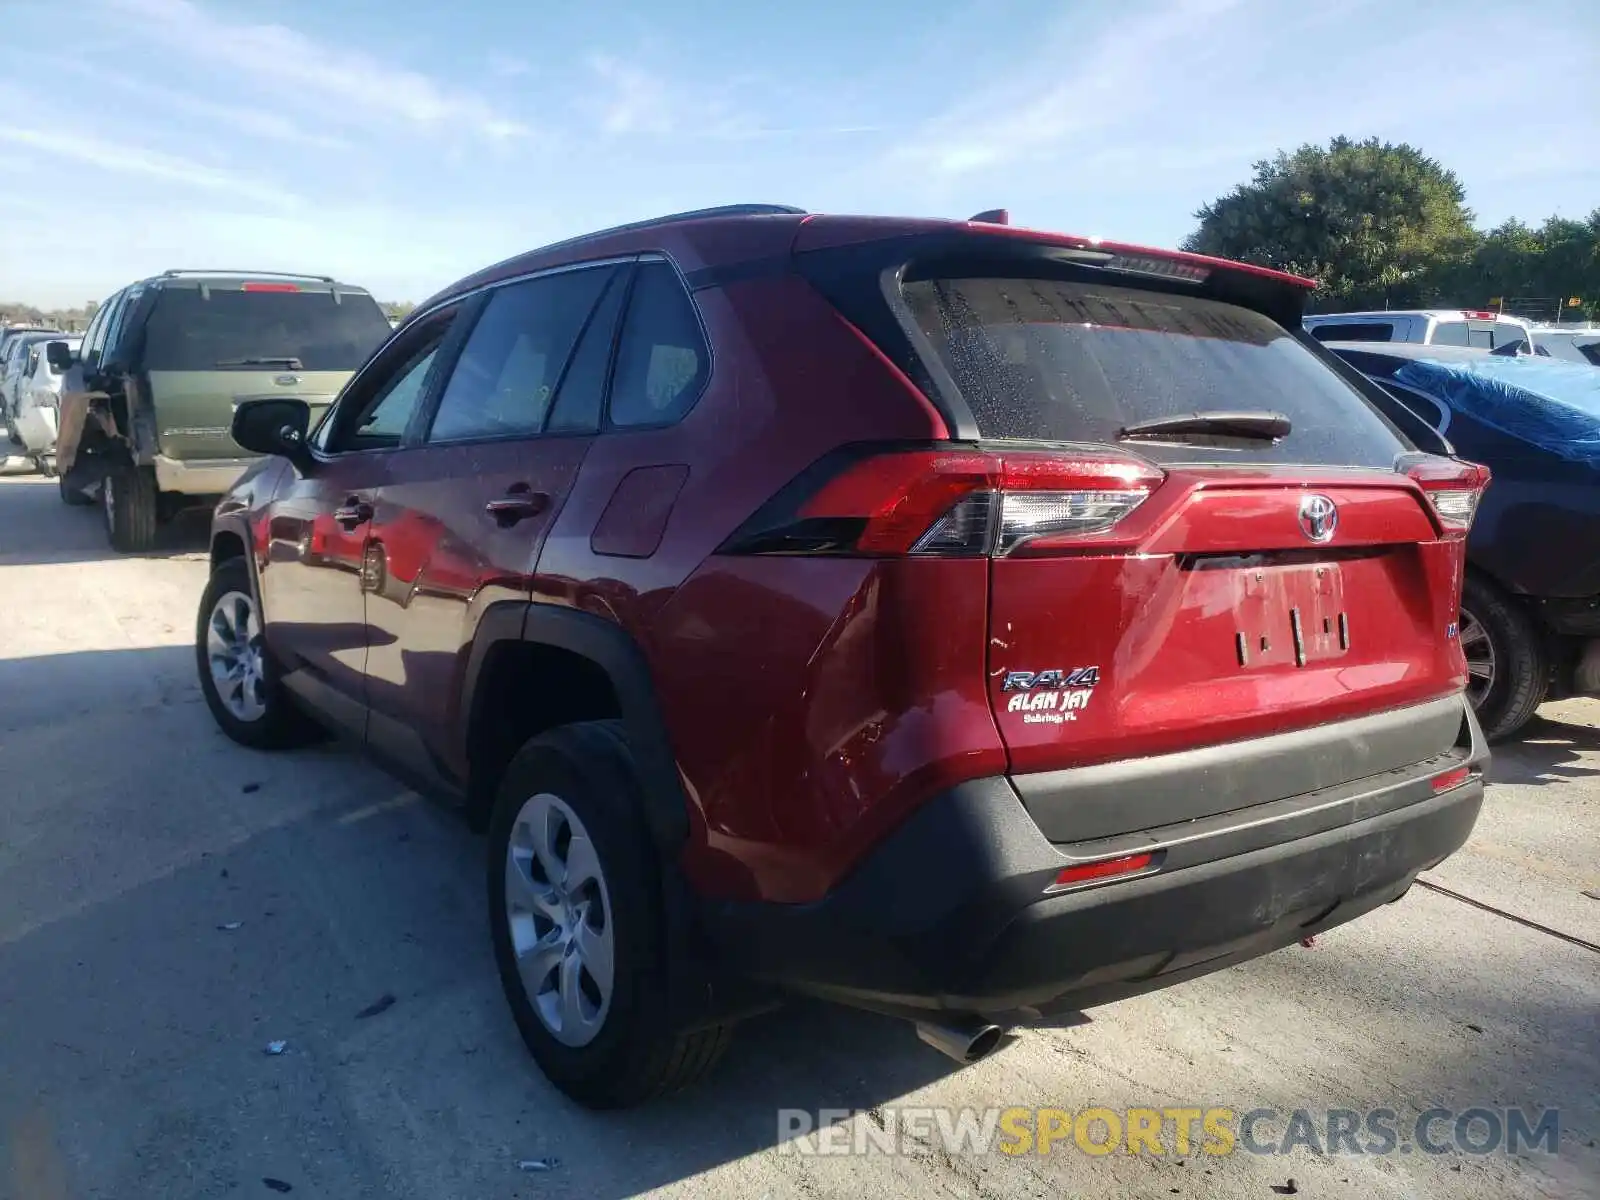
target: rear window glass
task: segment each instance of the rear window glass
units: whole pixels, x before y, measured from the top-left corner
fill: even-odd
[[[354,371],[390,333],[390,326],[375,301],[364,293],[341,293],[337,300],[329,291],[276,292],[217,288],[169,287],[162,290],[145,330],[145,367],[153,371],[265,370]]]
[[[1436,345],[1445,345],[1466,347],[1469,343],[1468,328],[1465,322],[1458,321],[1454,322],[1441,322],[1435,325],[1430,343]]]
[[[1405,443],[1360,394],[1295,338],[1266,316],[1230,304],[1198,297],[1066,281],[974,278],[908,283],[904,298],[970,406],[982,437],[1115,443],[1123,427],[1140,421],[1201,411],[1269,410],[1288,416],[1293,430],[1276,444],[1233,440],[1202,445],[1196,435],[1133,443],[1141,454],[1167,461],[1266,461],[1390,467]]]
[[[1387,322],[1336,322],[1332,323],[1320,323],[1311,329],[1312,336],[1319,341],[1361,341],[1386,342],[1394,340],[1394,326]]]

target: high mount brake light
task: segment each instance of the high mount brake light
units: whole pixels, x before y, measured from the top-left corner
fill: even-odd
[[[1490,480],[1490,471],[1482,465],[1442,457],[1430,456],[1408,465],[1405,473],[1419,484],[1428,498],[1445,536],[1464,539],[1470,531],[1479,501]]]
[[[299,286],[291,283],[261,282],[247,282],[241,285],[241,291],[248,292],[296,293],[301,290]]]
[[[782,494],[753,518],[724,548],[729,553],[838,553],[859,555],[932,557],[1031,554],[1092,543],[1135,510],[1165,478],[1159,469],[1136,457],[1088,452],[999,451],[955,448],[882,451],[854,457],[796,502]]]

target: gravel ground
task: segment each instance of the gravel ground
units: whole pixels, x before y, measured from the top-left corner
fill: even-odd
[[[903,1196],[1512,1197],[1600,1195],[1600,954],[1507,918],[1509,913],[1596,943],[1600,940],[1600,836],[1600,704],[1549,705],[1524,742],[1499,751],[1485,814],[1470,845],[1428,878],[1503,913],[1419,887],[1401,902],[1299,948],[1092,1014],[1087,1025],[1023,1031],[985,1062],[960,1070],[892,1020],[802,1003],[745,1025],[716,1077],[684,1098],[634,1113],[591,1115],[560,1098],[527,1059],[497,989],[485,929],[480,842],[456,819],[338,747],[274,757],[239,749],[215,731],[194,683],[190,635],[205,568],[203,519],[173,526],[158,553],[131,559],[108,551],[95,512],[62,507],[53,483],[22,474],[0,480],[0,1196],[29,1200],[99,1197],[467,1197],[899,1197]],[[1089,1155],[1063,1140],[1048,1155],[944,1152],[856,1157],[804,1154],[818,1139],[780,1140],[778,1109],[849,1109],[866,1133],[923,1106],[1276,1108],[1286,1115],[1257,1125],[1256,1142],[1276,1143],[1292,1108],[1394,1109],[1401,1134],[1429,1107],[1560,1109],[1558,1153],[1320,1154],[1302,1145],[1286,1155],[1178,1153]],[[357,1015],[385,995],[396,1001],[376,1016]]]

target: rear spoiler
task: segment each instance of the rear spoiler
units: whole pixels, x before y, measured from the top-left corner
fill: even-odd
[[[1165,281],[1197,294],[1254,309],[1293,329],[1298,327],[1315,280],[1265,267],[1186,252],[1022,228],[990,219],[1002,215],[1002,210],[992,210],[966,222],[864,217],[807,216],[799,223],[791,251],[809,276],[804,260],[853,258],[861,270],[908,269],[911,277],[958,265],[967,274],[992,259],[995,271],[1031,265],[1034,270],[1053,264],[1102,268],[1110,275],[1126,274],[1131,285]]]

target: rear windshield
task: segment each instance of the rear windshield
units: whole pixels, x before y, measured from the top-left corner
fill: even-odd
[[[1363,341],[1386,342],[1394,340],[1394,326],[1388,322],[1321,322],[1310,329],[1311,335],[1320,341]]]
[[[145,331],[145,364],[148,371],[259,370],[354,371],[392,331],[377,303],[366,293],[317,291],[245,291],[234,288],[167,287],[161,291]]]
[[[1134,443],[1141,454],[1167,461],[1262,461],[1390,467],[1405,443],[1359,393],[1278,324],[1261,314],[1216,300],[1087,283],[1030,279],[969,278],[906,283],[906,303],[968,402],[982,437],[1115,443],[1121,430],[1134,422],[1201,411],[1269,410],[1289,417],[1293,430],[1276,444],[1232,440],[1202,446],[1196,436]]]

